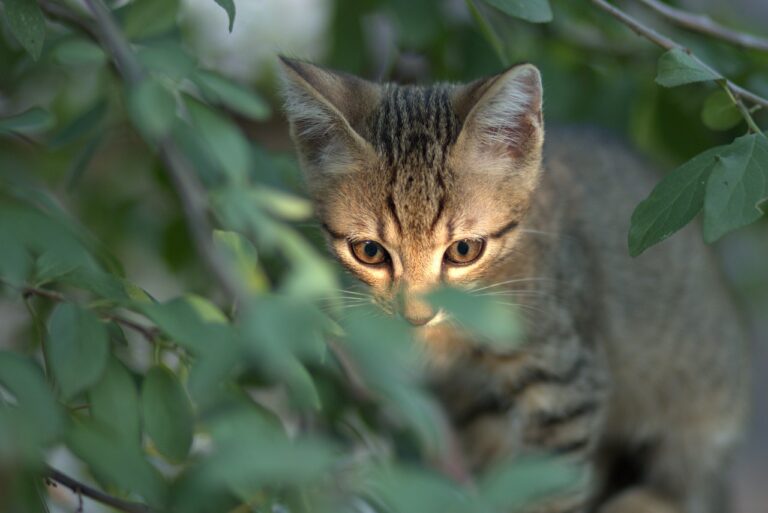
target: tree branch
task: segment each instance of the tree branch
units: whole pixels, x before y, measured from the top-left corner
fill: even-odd
[[[673,40],[661,34],[632,17],[628,14],[605,0],[591,0],[593,4],[608,13],[631,29],[637,34],[647,39],[657,45],[667,50],[679,49],[683,50],[691,56],[698,64],[716,74],[720,76],[723,75],[701,60],[687,48]],[[740,100],[744,100],[763,107],[768,107],[768,99],[762,97],[738,85],[727,79],[724,79],[726,86],[735,97]]]
[[[80,496],[86,496],[93,500],[111,507],[117,510],[129,513],[151,513],[152,510],[146,505],[141,503],[123,500],[105,493],[82,483],[47,465],[47,478],[68,488]]]
[[[768,39],[750,34],[743,33],[719,24],[706,15],[694,14],[663,3],[657,0],[637,0],[673,23],[681,27],[717,38],[743,48],[768,52]]]
[[[247,299],[248,295],[242,284],[234,278],[221,254],[214,246],[212,236],[213,230],[208,218],[205,190],[172,138],[168,138],[158,142],[161,159],[181,202],[188,228],[198,252],[226,295],[232,299],[243,302]],[[129,44],[115,22],[110,10],[102,0],[84,0],[88,8],[96,20],[98,37],[128,84],[134,86],[143,80],[144,73]]]

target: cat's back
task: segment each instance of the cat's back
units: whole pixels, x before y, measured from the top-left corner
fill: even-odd
[[[563,256],[558,262],[560,275],[589,273],[584,292],[593,311],[588,331],[604,346],[617,390],[612,422],[628,424],[621,429],[638,429],[641,422],[673,422],[665,415],[698,416],[702,423],[712,422],[721,426],[727,419],[734,434],[745,410],[746,366],[745,336],[711,249],[703,243],[698,224],[694,223],[636,258],[629,257],[627,238],[633,209],[647,196],[661,176],[649,163],[616,137],[596,129],[577,127],[549,129],[545,151],[545,170],[541,183],[543,201],[557,218]],[[587,267],[569,269],[574,245],[584,254]],[[659,404],[675,405],[676,410],[659,414]]]

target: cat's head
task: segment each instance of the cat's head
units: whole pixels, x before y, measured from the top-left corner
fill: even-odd
[[[539,177],[543,137],[541,80],[538,70],[530,64],[519,65],[500,74],[465,85],[403,86],[372,83],[350,75],[333,72],[304,62],[284,59],[284,94],[287,115],[317,213],[337,259],[359,279],[371,286],[375,295],[387,302],[401,296],[400,311],[414,325],[435,324],[442,318],[419,296],[440,284],[462,285],[483,280],[514,248],[518,238],[515,229],[527,211]]]

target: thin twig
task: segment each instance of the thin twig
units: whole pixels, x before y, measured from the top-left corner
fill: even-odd
[[[645,38],[659,46],[667,50],[679,49],[684,51],[689,54],[691,58],[701,66],[719,76],[723,75],[704,62],[702,61],[687,48],[673,40],[661,34],[632,17],[628,14],[605,0],[591,0],[596,6],[613,16],[631,29],[637,34]],[[758,104],[764,107],[768,107],[768,99],[762,97],[738,85],[727,79],[724,79],[725,84],[734,96],[739,99],[747,101],[754,104]]]
[[[743,48],[768,52],[768,39],[758,36],[741,32],[722,25],[714,21],[708,16],[689,12],[663,3],[657,0],[637,0],[673,23],[681,27],[717,38]]]
[[[141,503],[124,500],[107,494],[101,491],[84,484],[69,476],[49,466],[47,468],[47,478],[64,486],[80,496],[80,501],[82,501],[82,496],[86,496],[93,500],[111,507],[117,510],[129,513],[150,513],[152,510],[146,505]]]
[[[244,302],[248,296],[244,286],[234,278],[221,254],[214,246],[212,236],[213,230],[208,218],[205,190],[172,138],[157,141],[164,167],[180,199],[189,230],[198,252],[227,296],[240,302]],[[129,43],[118,27],[109,9],[102,0],[84,0],[87,6],[96,21],[99,39],[129,85],[134,87],[144,79],[144,72]]]

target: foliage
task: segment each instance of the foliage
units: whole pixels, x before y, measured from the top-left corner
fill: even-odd
[[[176,0],[135,0],[111,9],[100,0],[73,2],[2,0],[0,100],[0,288],[10,304],[25,306],[27,319],[0,352],[0,476],[14,476],[0,498],[0,510],[44,511],[43,477],[69,482],[48,465],[53,449],[74,454],[89,484],[74,488],[109,492],[100,499],[123,511],[208,511],[356,511],[363,500],[381,511],[508,511],[563,488],[579,477],[577,469],[538,456],[501,464],[469,486],[461,483],[444,415],[419,379],[423,363],[407,327],[341,290],[346,281],[317,249],[318,231],[308,223],[312,208],[300,194],[295,160],[258,139],[259,128],[286,132],[274,119],[274,99],[267,83],[256,89],[200,67],[186,47]],[[754,206],[766,200],[767,142],[756,126],[762,114],[729,87],[724,74],[748,84],[768,61],[757,52],[739,53],[691,38],[691,45],[723,72],[714,71],[678,48],[668,49],[658,62],[658,83],[666,87],[701,82],[686,89],[659,89],[650,79],[657,54],[606,18],[601,31],[587,32],[596,8],[580,1],[468,0],[477,27],[439,9],[438,0],[338,0],[329,63],[350,71],[373,75],[361,20],[384,12],[397,28],[397,47],[428,56],[433,77],[460,81],[498,70],[498,61],[532,60],[544,70],[548,120],[593,120],[626,132],[635,143],[667,162],[691,159],[664,179],[633,216],[629,249],[635,255],[678,230],[703,210],[705,239],[712,240],[763,215]],[[462,324],[490,344],[513,344],[519,336],[518,323],[484,303],[448,289],[436,292],[431,300],[458,315]],[[408,78],[396,54],[379,63],[387,76]],[[227,14],[229,32],[237,20],[235,1],[214,0]],[[141,272],[173,277],[173,286],[164,289]]]

